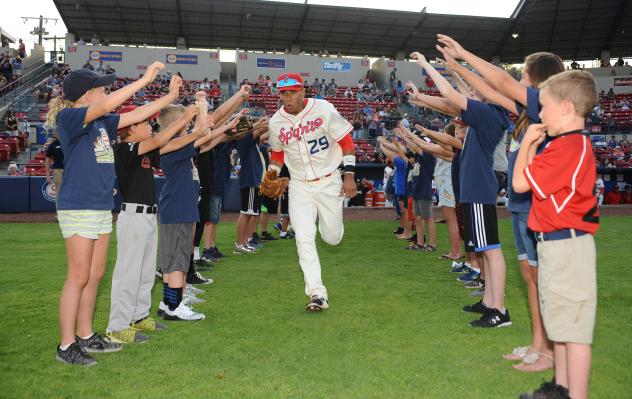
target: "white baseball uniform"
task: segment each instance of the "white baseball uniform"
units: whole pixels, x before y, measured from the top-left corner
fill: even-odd
[[[333,105],[324,100],[307,99],[305,107],[298,115],[289,114],[282,108],[277,111],[269,121],[269,143],[273,151],[284,151],[284,161],[288,168],[291,178],[289,186],[289,213],[296,235],[296,242],[300,265],[304,275],[306,296],[318,295],[327,299],[327,291],[321,279],[321,268],[315,244],[317,217],[321,237],[327,244],[336,245],[341,241],[344,233],[342,208],[343,208],[342,181],[338,168],[342,160],[342,149],[337,142],[353,130],[352,125],[337,112]]]

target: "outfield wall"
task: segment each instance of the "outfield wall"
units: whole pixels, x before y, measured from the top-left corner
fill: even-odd
[[[358,81],[365,78],[366,74],[370,67],[370,61],[366,59],[323,57],[307,55],[277,54],[246,52],[240,51],[236,53],[237,81],[241,82],[246,77],[250,82],[254,82],[258,79],[259,75],[270,76],[274,82],[280,74],[287,72],[293,72],[300,73],[304,80],[311,84],[315,78],[324,79],[329,83],[333,77],[339,86],[357,85]]]
[[[158,60],[166,65],[162,73],[170,71],[174,74],[180,72],[185,80],[202,80],[206,78],[212,80],[220,78],[220,70],[219,53],[215,51],[196,51],[159,48],[77,45],[73,45],[66,48],[66,61],[72,69],[82,68],[89,59],[96,70],[102,60],[104,70],[108,63],[116,70],[117,76],[135,78],[144,73],[148,65]]]

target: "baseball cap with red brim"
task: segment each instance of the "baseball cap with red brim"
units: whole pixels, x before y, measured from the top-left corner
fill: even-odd
[[[301,90],[305,87],[303,86],[304,82],[300,74],[296,73],[284,73],[278,77],[277,82],[277,87],[278,91]]]

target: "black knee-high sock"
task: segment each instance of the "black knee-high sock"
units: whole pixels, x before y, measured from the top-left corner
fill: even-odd
[[[196,272],[193,260],[193,255],[191,255],[190,260],[189,268],[187,272],[187,281],[191,281],[190,280]]]
[[[194,246],[199,248],[204,228],[204,223],[198,222],[197,224],[196,222],[194,241]]]
[[[175,310],[180,304],[182,301],[183,291],[183,287],[177,288],[170,288],[167,284],[163,283],[164,297],[165,302],[171,311]]]

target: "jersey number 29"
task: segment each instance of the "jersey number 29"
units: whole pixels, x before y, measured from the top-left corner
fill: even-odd
[[[329,143],[326,136],[322,136],[317,141],[316,139],[307,141],[307,142],[310,146],[310,154],[313,155],[321,151],[325,150],[329,147]]]

